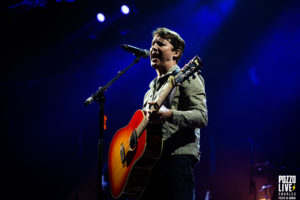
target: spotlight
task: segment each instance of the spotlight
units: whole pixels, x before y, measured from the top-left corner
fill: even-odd
[[[130,10],[128,6],[126,5],[122,5],[121,8],[121,12],[126,15],[129,14]]]
[[[98,13],[97,16],[97,20],[100,22],[104,22],[105,21],[105,17],[104,14],[100,13]]]

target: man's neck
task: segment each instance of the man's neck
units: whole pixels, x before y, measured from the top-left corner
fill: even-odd
[[[175,65],[177,64],[175,63],[171,64],[173,65],[168,65],[167,67],[163,67],[156,69],[157,75],[158,79],[159,78],[163,76]]]

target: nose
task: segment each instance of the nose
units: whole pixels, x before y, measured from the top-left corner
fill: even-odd
[[[150,49],[150,51],[158,51],[157,45],[155,44],[153,44]]]

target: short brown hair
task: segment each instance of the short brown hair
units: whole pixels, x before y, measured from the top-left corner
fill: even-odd
[[[160,36],[162,38],[167,40],[172,44],[174,48],[173,50],[175,50],[179,49],[181,52],[176,61],[178,63],[183,54],[183,53],[185,46],[185,41],[181,38],[179,34],[174,31],[171,30],[167,28],[161,27],[162,28],[158,28],[152,32],[152,36],[154,37],[156,35]]]

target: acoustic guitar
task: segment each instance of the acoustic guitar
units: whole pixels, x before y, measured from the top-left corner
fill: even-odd
[[[149,111],[158,111],[163,104],[165,100],[175,86],[187,79],[191,76],[195,76],[196,71],[199,73],[202,66],[202,60],[197,56],[196,56],[188,63],[174,76],[170,76],[167,83],[158,91],[154,101],[155,103],[144,110],[137,110],[130,121],[128,125],[118,130],[113,137],[110,145],[108,159],[108,166],[109,180],[112,196],[115,198],[125,195],[132,195],[138,198],[142,195],[143,192],[150,174],[153,167],[160,157],[163,145],[162,137],[159,132],[151,131],[151,134],[147,129],[149,122]]]

